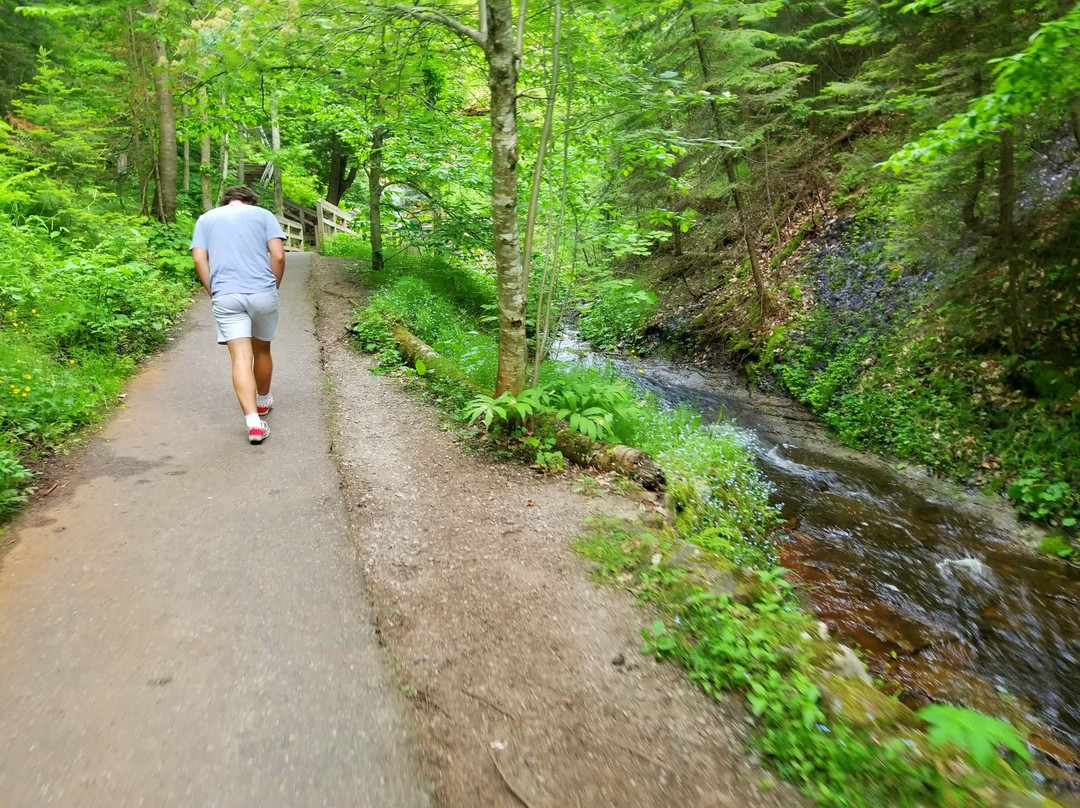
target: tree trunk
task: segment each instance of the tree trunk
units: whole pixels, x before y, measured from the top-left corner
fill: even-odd
[[[330,162],[326,200],[334,205],[338,205],[343,192],[340,187],[343,174],[342,157],[342,152],[338,136],[335,132],[331,137]]]
[[[200,119],[202,128],[200,156],[200,175],[203,212],[208,211],[213,207],[211,189],[211,170],[210,166],[211,156],[211,140],[209,132],[208,107],[207,91],[205,87],[201,87],[198,92],[198,99]]]
[[[527,282],[522,271],[517,216],[517,187],[518,131],[516,113],[517,82],[520,68],[520,55],[515,45],[514,14],[511,0],[484,0],[479,6],[480,12],[487,12],[476,31],[453,17],[418,6],[395,5],[389,13],[440,24],[483,47],[488,67],[492,154],[492,219],[499,315],[499,358],[496,382],[496,396],[506,391],[516,394],[524,387],[526,377],[527,345],[525,326],[527,294]],[[521,22],[525,21],[525,1],[520,0]]]
[[[1070,109],[1071,121],[1074,135],[1078,148],[1080,148],[1080,96],[1073,99],[1070,105]]]
[[[731,188],[732,196],[747,252],[763,320],[767,312],[767,298],[760,254],[749,219],[749,210],[738,184],[738,173],[736,164],[730,150],[725,149],[723,161],[725,170]],[[689,16],[703,78],[707,86],[711,81],[711,73],[703,40],[695,14],[691,12]],[[715,101],[710,100],[709,104],[717,137],[720,141],[725,139],[720,111]]]
[[[559,47],[561,31],[561,3],[557,0],[554,4],[554,13],[551,80],[542,129],[538,146],[523,238],[522,262],[524,283],[528,284],[531,269],[533,245],[540,190],[546,153],[552,127],[559,75]]]
[[[999,248],[1007,269],[1008,295],[1013,352],[1021,354],[1025,330],[1024,319],[1022,281],[1020,267],[1020,259],[1015,250],[1015,226],[1014,215],[1016,191],[1015,187],[1014,130],[1010,127],[1002,130],[1000,137],[999,178]]]
[[[983,229],[978,217],[978,201],[985,183],[986,163],[982,148],[978,147],[976,158],[974,178],[968,188],[963,201],[961,210],[962,220],[965,226],[973,232],[979,232]]]
[[[237,168],[236,175],[237,185],[246,185],[245,141],[246,137],[246,127],[241,125],[237,142]]]
[[[222,196],[228,182],[230,147],[228,131],[222,134],[221,149],[221,172],[218,197]],[[224,109],[226,104],[226,97],[223,92],[220,97],[221,108]]]
[[[271,137],[272,155],[274,163],[273,178],[273,186],[275,209],[277,215],[282,216],[284,212],[283,205],[283,196],[281,170],[279,165],[281,144],[278,111],[278,99],[275,92],[271,97]]]
[[[377,271],[382,269],[384,265],[382,249],[381,218],[381,195],[383,190],[381,173],[382,167],[383,145],[387,132],[385,126],[379,125],[372,131],[371,150],[368,162],[369,211],[370,229],[370,237],[372,257],[372,268]]]
[[[129,8],[127,12],[129,27],[129,44],[131,71],[133,75],[132,88],[130,99],[133,137],[133,153],[139,182],[140,196],[140,215],[149,216],[148,197],[148,190],[150,175],[144,155],[141,136],[140,109],[144,105],[145,85],[144,62],[140,54],[136,37],[133,10]]]
[[[186,194],[190,189],[190,159],[189,108],[186,100],[182,105],[181,113],[184,121],[183,150],[183,162],[182,189]]]
[[[327,201],[334,205],[339,205],[340,201],[352,186],[358,173],[359,166],[355,163],[346,173],[350,156],[342,149],[338,136],[333,134],[331,144],[331,155],[327,195],[326,196]]]
[[[149,216],[148,196],[147,192],[149,184],[150,173],[147,169],[147,165],[144,159],[141,131],[141,126],[135,105],[136,101],[132,100],[132,109],[133,140],[132,144],[140,191],[140,202],[139,211],[141,216]]]
[[[177,179],[177,137],[175,112],[171,89],[168,57],[164,40],[159,36],[155,36],[151,41],[152,55],[154,63],[153,78],[157,107],[157,118],[159,139],[158,160],[158,192],[160,207],[160,214],[163,221],[171,221],[175,218]]]
[[[526,375],[527,345],[525,325],[526,319],[527,284],[522,268],[518,237],[517,196],[518,129],[516,115],[516,94],[519,66],[514,47],[514,16],[510,0],[488,0],[486,55],[488,63],[491,100],[492,184],[492,216],[499,315],[499,357],[495,394],[507,391],[517,395],[524,387]]]

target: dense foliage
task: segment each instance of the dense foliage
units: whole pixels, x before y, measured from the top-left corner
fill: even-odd
[[[29,79],[11,91],[9,122],[0,122],[0,455],[0,518],[22,502],[36,461],[64,447],[78,429],[93,423],[119,402],[118,394],[139,360],[164,342],[167,331],[189,299],[194,280],[183,231],[128,212],[106,164],[111,147],[125,135],[112,118],[116,112],[104,83],[95,86],[87,81],[90,71],[107,83],[121,75],[123,65],[106,55],[76,59],[71,53],[40,53],[34,70],[25,64],[19,77]],[[27,29],[40,35],[41,25]]]

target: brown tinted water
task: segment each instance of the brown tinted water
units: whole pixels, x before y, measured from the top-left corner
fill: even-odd
[[[829,442],[805,411],[784,399],[751,393],[735,373],[701,372],[676,366],[661,359],[601,358],[589,353],[586,346],[563,339],[560,356],[599,365],[605,362],[667,404],[690,404],[711,422],[723,418],[737,424],[771,486],[787,524],[780,562],[802,581],[809,606],[842,640],[868,651],[871,670],[889,680],[910,704],[935,700],[964,705],[1012,718],[1026,717],[1050,730],[1035,741],[1068,769],[1073,769],[1080,740],[1080,569],[1034,553],[1020,538],[1025,531],[1004,508],[973,500],[960,491],[895,469],[875,457],[848,451]]]

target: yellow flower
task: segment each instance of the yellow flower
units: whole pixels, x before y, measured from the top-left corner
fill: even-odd
[[[27,394],[26,393],[22,393],[22,397],[27,397]]]
[[[34,315],[35,314],[37,313],[36,309],[32,309],[31,311]]]
[[[75,364],[75,360],[73,359],[69,359],[69,364]]]
[[[27,386],[23,388],[25,392],[28,392],[32,389],[28,386]]]
[[[32,379],[32,375],[30,374],[28,374],[24,377],[28,380]]]

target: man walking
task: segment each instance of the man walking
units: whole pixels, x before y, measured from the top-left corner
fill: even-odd
[[[276,334],[278,315],[278,291],[285,269],[284,234],[275,216],[257,205],[259,199],[248,187],[236,186],[225,190],[221,206],[205,213],[197,220],[190,248],[200,281],[211,297],[218,343],[227,345],[232,363],[232,384],[243,412],[250,444],[259,444],[269,436],[269,427],[262,418],[271,411],[273,401],[270,391],[273,368],[271,342]]]

